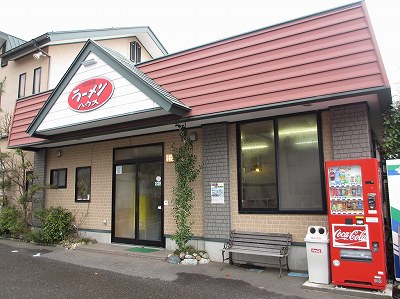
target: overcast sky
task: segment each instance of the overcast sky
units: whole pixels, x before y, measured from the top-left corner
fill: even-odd
[[[286,21],[332,8],[355,2],[347,0],[205,0],[198,1],[178,0],[114,0],[110,1],[88,0],[71,0],[67,1],[45,0],[22,0],[18,1],[2,1],[0,8],[0,31],[16,36],[25,40],[29,40],[50,31],[65,31],[83,29],[141,26],[150,26],[166,49],[171,53],[242,33]],[[366,0],[368,11],[370,16],[393,91],[398,89],[400,78],[400,0]]]

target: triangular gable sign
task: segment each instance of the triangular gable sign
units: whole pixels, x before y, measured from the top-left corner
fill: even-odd
[[[112,124],[170,114],[184,115],[190,109],[164,90],[134,66],[134,64],[118,53],[100,46],[94,42],[89,40],[85,45],[71,66],[36,117],[28,129],[29,135],[44,136],[49,136],[86,129],[105,126]]]

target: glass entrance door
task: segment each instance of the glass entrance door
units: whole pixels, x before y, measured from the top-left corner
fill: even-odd
[[[155,162],[153,163],[145,163],[139,164],[138,175],[138,200],[139,198],[138,207],[138,239],[150,241],[161,241],[161,213],[162,209],[161,200],[161,166],[162,162]]]
[[[163,180],[162,176],[163,164],[162,160],[158,159],[139,159],[136,161],[125,161],[122,163],[114,162],[114,187],[113,210],[112,242],[116,242],[157,246],[164,247],[163,224]]]

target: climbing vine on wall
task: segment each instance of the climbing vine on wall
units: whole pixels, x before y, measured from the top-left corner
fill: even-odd
[[[172,148],[173,158],[175,163],[176,181],[176,185],[173,189],[174,198],[173,201],[173,215],[176,223],[177,229],[172,238],[176,243],[180,252],[184,251],[186,245],[193,235],[191,229],[193,222],[190,220],[191,212],[193,205],[192,203],[195,198],[194,191],[190,184],[195,181],[200,172],[201,168],[198,164],[196,155],[193,152],[193,143],[188,134],[185,124],[177,124],[176,126],[178,129],[181,142],[180,146],[173,145]]]

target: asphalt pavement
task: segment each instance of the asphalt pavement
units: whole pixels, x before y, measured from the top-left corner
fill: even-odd
[[[306,278],[283,275],[282,278],[278,278],[279,270],[267,268],[262,272],[227,264],[221,272],[219,263],[211,263],[206,265],[188,266],[170,264],[164,261],[169,251],[164,250],[149,254],[140,254],[128,252],[126,246],[106,244],[95,244],[83,246],[73,250],[56,247],[40,246],[22,242],[2,239],[0,243],[0,298],[163,298],[291,298],[295,299],[306,298],[330,298],[334,299],[347,298],[388,298],[386,294],[379,292],[348,292],[338,289],[305,288]]]

